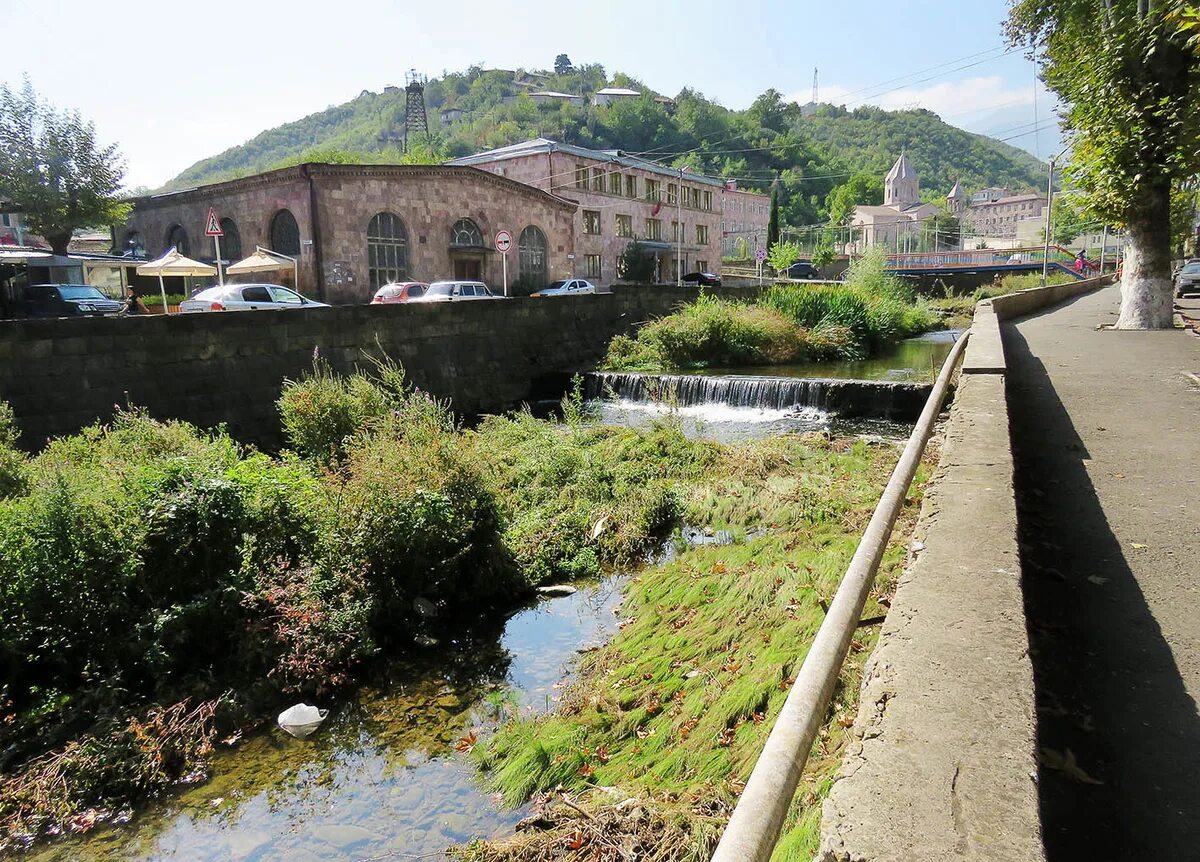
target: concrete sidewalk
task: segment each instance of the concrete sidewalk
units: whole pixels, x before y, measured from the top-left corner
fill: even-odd
[[[1200,374],[1200,340],[1182,332],[1097,331],[1098,324],[1115,322],[1120,290],[1113,286],[1003,327],[1024,589],[1036,690],[1042,823],[1047,859],[1170,860],[1200,859],[1200,720],[1195,703],[1200,684],[1200,481],[1196,458],[1200,417],[1200,388],[1189,374]]]

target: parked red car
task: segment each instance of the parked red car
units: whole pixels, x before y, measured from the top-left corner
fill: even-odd
[[[388,283],[378,289],[371,300],[371,304],[384,304],[401,303],[423,297],[428,285],[420,282]]]

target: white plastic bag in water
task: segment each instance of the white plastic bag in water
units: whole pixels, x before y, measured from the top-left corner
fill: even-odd
[[[277,720],[280,728],[294,737],[300,739],[306,738],[316,730],[328,715],[328,710],[318,708],[304,703],[300,703],[290,707],[279,715]]]

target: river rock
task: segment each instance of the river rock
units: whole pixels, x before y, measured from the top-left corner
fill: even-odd
[[[361,827],[347,824],[332,824],[316,827],[313,831],[314,837],[340,850],[345,850],[365,842],[382,840],[381,836]]]
[[[550,585],[538,587],[537,592],[541,595],[549,597],[559,597],[570,596],[577,592],[576,588],[572,586],[563,584],[557,585]]]

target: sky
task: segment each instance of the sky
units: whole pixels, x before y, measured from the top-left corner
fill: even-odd
[[[127,162],[126,185],[157,187],[196,161],[246,141],[259,132],[392,84],[402,85],[410,67],[432,77],[476,64],[500,68],[549,68],[560,52],[577,64],[600,62],[610,74],[622,71],[669,95],[689,86],[733,109],[744,108],[771,87],[802,103],[811,97],[813,70],[819,68],[819,99],[853,107],[869,103],[891,109],[921,106],[968,130],[992,134],[1045,159],[1059,148],[1050,95],[1037,83],[1034,64],[1005,45],[1001,26],[1006,0],[861,0],[839,3],[818,0],[715,2],[711,0],[610,0],[600,3],[461,0],[445,3],[363,0],[218,3],[129,0],[102,7],[74,0],[11,3],[4,14],[5,46],[0,62],[0,82],[19,87],[23,74],[56,107],[74,109],[95,122],[100,141],[117,143]]]

